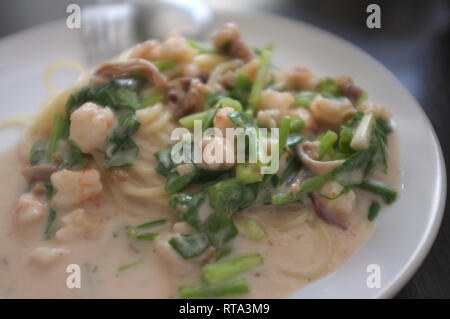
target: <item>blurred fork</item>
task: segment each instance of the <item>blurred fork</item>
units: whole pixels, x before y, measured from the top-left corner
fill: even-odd
[[[205,0],[156,0],[150,1],[134,0],[129,2],[100,1],[95,4],[82,7],[81,12],[81,39],[86,55],[87,64],[91,66],[110,59],[125,49],[139,42],[152,38],[163,39],[168,32],[174,30],[187,37],[200,40],[206,35],[207,31],[213,20],[213,13]]]

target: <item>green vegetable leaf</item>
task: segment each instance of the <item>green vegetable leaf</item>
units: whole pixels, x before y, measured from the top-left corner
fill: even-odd
[[[170,145],[163,149],[162,149],[154,154],[158,161],[158,165],[156,169],[156,171],[160,174],[164,176],[168,176],[170,172],[175,166],[175,165],[172,160],[171,156],[171,152],[174,145]]]
[[[215,211],[209,215],[205,222],[204,227],[204,232],[207,237],[209,242],[215,247],[220,249],[228,243],[232,239],[239,233],[230,215],[224,212],[220,211]]]
[[[235,111],[235,112],[230,113],[228,114],[228,118],[237,126],[243,128],[247,128],[254,127],[253,117],[247,113]]]
[[[48,140],[40,140],[35,143],[31,149],[29,156],[29,162],[31,166],[36,166],[34,165],[42,164],[46,162],[48,145]]]
[[[195,258],[203,253],[209,246],[208,240],[206,238],[202,233],[197,233],[193,234],[186,235],[176,234],[173,238],[169,240],[169,244],[185,259]]]
[[[200,206],[204,203],[207,193],[205,189],[201,191],[193,194],[177,194],[172,197],[169,203],[173,213],[180,218],[184,220],[193,227],[198,230],[201,230],[202,226],[203,220],[200,220],[199,213]]]
[[[257,184],[245,184],[233,178],[223,180],[213,185],[208,188],[209,203],[212,208],[218,211],[232,214],[249,206],[257,197]]]
[[[52,209],[50,207],[48,214],[48,216],[46,226],[44,232],[44,239],[46,240],[50,240],[55,235],[56,231],[56,229],[54,229],[54,225],[56,218],[56,212]]]
[[[135,142],[131,138],[134,133],[138,130],[140,123],[138,122],[134,113],[126,113],[119,117],[118,123],[112,134],[104,146],[105,161],[104,166],[106,169],[123,166],[130,165],[134,162],[138,154],[139,149]]]

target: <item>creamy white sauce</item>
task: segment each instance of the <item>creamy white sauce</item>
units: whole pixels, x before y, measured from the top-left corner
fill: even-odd
[[[35,225],[19,226],[14,224],[14,209],[18,199],[25,189],[25,183],[20,173],[22,165],[16,148],[0,156],[0,178],[3,186],[0,195],[0,297],[7,298],[177,298],[177,287],[183,284],[197,283],[200,279],[200,269],[205,260],[184,261],[172,251],[162,251],[173,225],[177,221],[168,209],[148,208],[148,215],[139,218],[128,216],[115,207],[110,197],[104,191],[99,203],[85,207],[86,211],[97,216],[101,221],[98,238],[77,240],[60,243],[54,239],[49,241],[43,239],[46,218]],[[286,230],[286,220],[298,216],[298,211],[285,208],[281,210],[253,208],[238,214],[235,219],[239,228],[242,219],[252,217],[265,227],[266,237],[260,241],[253,241],[240,234],[234,241],[234,255],[258,252],[265,258],[263,265],[243,275],[248,281],[251,292],[243,297],[254,298],[268,298],[287,297],[316,277],[295,278],[291,271],[304,272],[321,263],[326,255],[327,244],[318,227],[318,223],[310,220],[318,217],[308,217],[305,224]],[[324,272],[331,271],[346,261],[365,241],[371,233],[373,225],[367,219],[367,210],[374,197],[367,193],[357,190],[356,206],[350,217],[350,226],[347,232],[320,222],[329,232],[332,243],[332,257]],[[125,227],[138,225],[164,216],[170,221],[155,242],[138,241],[127,239]],[[40,246],[66,249],[69,253],[48,267],[40,267],[30,263],[30,252]],[[395,138],[389,136],[390,154],[389,171],[387,175],[379,173],[376,178],[399,188],[400,174]],[[66,285],[68,274],[65,269],[71,264],[78,264],[81,269],[81,288],[69,289]],[[118,270],[121,266],[138,262],[135,266],[122,271]]]

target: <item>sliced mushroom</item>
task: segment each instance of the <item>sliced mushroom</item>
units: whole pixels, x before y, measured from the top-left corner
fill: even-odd
[[[315,173],[320,174],[318,175],[326,174],[343,163],[343,160],[323,161],[318,161],[318,148],[319,142],[311,142],[307,141],[297,145],[296,148],[296,153],[297,155],[305,166]]]
[[[166,92],[168,87],[166,78],[158,70],[153,64],[146,60],[142,59],[131,59],[129,60],[114,62],[106,62],[99,66],[93,73],[91,80],[91,84],[98,87],[116,79],[129,75],[133,72],[139,71],[149,82],[154,84],[159,89],[163,92]]]
[[[359,87],[354,84],[353,79],[349,76],[342,76],[337,79],[338,88],[339,87],[341,91],[343,96],[347,97],[353,104],[356,104],[359,99],[363,93],[363,90]]]
[[[26,181],[30,185],[40,181],[46,181],[50,178],[51,174],[57,171],[57,167],[51,164],[42,164],[40,165],[33,166],[27,167],[22,169],[22,174],[24,177]]]
[[[327,223],[338,227],[344,230],[348,229],[349,223],[349,221],[342,216],[333,212],[329,211],[328,209],[323,206],[319,199],[318,195],[317,195],[313,192],[312,192],[308,194],[308,195],[311,200],[314,210],[319,218],[320,218]]]

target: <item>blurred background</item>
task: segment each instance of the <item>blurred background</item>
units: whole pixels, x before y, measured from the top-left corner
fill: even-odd
[[[440,0],[430,1],[398,0],[394,1],[334,0],[188,0],[137,0],[125,2],[82,0],[1,0],[0,5],[0,39],[25,29],[67,17],[66,8],[71,2],[82,6],[83,18],[82,38],[87,47],[86,58],[94,64],[93,58],[105,53],[105,58],[138,41],[154,36],[161,37],[175,24],[189,36],[201,40],[213,18],[212,8],[229,7],[270,12],[306,22],[336,34],[355,44],[377,59],[391,71],[418,100],[431,120],[440,140],[449,172],[450,128],[450,52],[450,1]],[[450,214],[448,204],[439,235],[429,255],[417,273],[398,295],[399,298],[450,298]],[[365,25],[367,15],[366,8],[371,2],[381,6],[381,29],[368,29]],[[109,37],[109,43],[102,43],[101,47],[109,46],[107,52],[99,52],[98,41],[106,33]],[[144,14],[148,19],[141,19]]]

